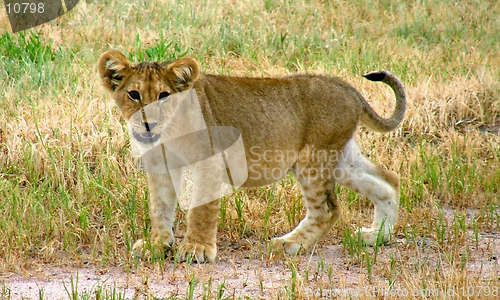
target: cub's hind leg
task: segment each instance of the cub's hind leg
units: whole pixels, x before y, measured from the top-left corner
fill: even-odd
[[[393,231],[398,215],[400,195],[399,188],[399,177],[393,172],[374,164],[363,155],[355,140],[351,139],[346,145],[343,151],[338,165],[335,171],[335,177],[338,183],[347,187],[357,192],[371,200],[374,204],[374,217],[370,228],[361,228],[360,231],[363,239],[367,244],[374,245],[377,243],[377,238],[380,238],[379,242],[385,242],[389,240]]]
[[[172,246],[175,240],[172,229],[175,216],[176,204],[176,194],[172,183],[171,178],[168,174],[163,174],[147,173],[149,192],[149,216],[151,223],[151,242],[152,246],[159,250],[164,250]],[[140,238],[133,246],[133,254],[141,257],[146,249],[146,241]]]
[[[331,175],[333,170],[328,163],[320,164],[310,164],[306,167],[301,167],[299,162],[294,170],[296,178],[300,184],[307,212],[305,217],[293,231],[281,237],[273,239],[273,244],[277,246],[283,246],[286,253],[291,254],[297,254],[300,249],[306,250],[317,242],[329,231],[340,215],[340,208],[337,202],[335,191],[335,183]]]

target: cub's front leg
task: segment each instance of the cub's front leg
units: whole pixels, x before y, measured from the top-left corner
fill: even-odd
[[[217,224],[219,212],[219,202],[218,200],[221,196],[221,180],[224,176],[226,171],[225,166],[218,163],[214,160],[209,160],[199,164],[192,170],[193,180],[193,191],[189,210],[187,216],[187,231],[184,238],[179,247],[178,252],[178,257],[182,260],[186,260],[190,255],[194,261],[201,263],[206,262],[214,262],[217,252],[216,242],[217,228]]]
[[[218,213],[219,215],[219,201],[215,200],[205,204],[191,208],[188,212],[187,219],[187,231],[184,238],[179,247],[178,253],[180,260],[186,260],[189,255],[196,261],[200,263],[207,262],[214,262],[217,253],[216,240]]]
[[[171,247],[174,243],[174,237],[172,229],[175,216],[176,204],[176,194],[170,175],[168,174],[147,173],[147,178],[149,190],[149,216],[151,223],[151,243],[155,250],[163,251]],[[137,256],[142,256],[147,249],[145,239],[139,239],[133,246],[133,253]]]

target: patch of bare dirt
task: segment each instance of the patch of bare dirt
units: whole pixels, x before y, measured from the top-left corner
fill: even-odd
[[[447,261],[437,246],[417,245],[423,250],[418,250],[399,234],[397,242],[380,248],[377,260],[370,275],[365,265],[348,254],[338,239],[334,240],[334,244],[326,245],[315,248],[312,253],[296,257],[287,256],[259,258],[252,249],[229,252],[221,251],[217,263],[200,265],[181,263],[175,264],[169,261],[149,267],[143,265],[139,262],[136,267],[117,267],[101,268],[93,265],[81,268],[44,265],[35,270],[27,270],[22,274],[0,274],[0,299],[39,299],[42,294],[44,299],[69,299],[75,290],[79,295],[85,294],[92,298],[116,291],[127,299],[136,298],[140,299],[152,297],[162,298],[171,297],[187,297],[191,285],[194,298],[200,298],[204,295],[211,299],[219,292],[225,297],[261,299],[275,298],[278,294],[286,295],[294,289],[295,295],[301,297],[307,297],[314,288],[360,289],[369,285],[388,289],[390,280],[394,280],[397,286],[403,284],[409,285],[408,280],[415,271],[416,266],[426,264],[437,267]],[[498,282],[499,271],[500,237],[499,232],[479,232],[476,245],[473,230],[467,230],[469,255],[464,268],[468,278],[475,278],[476,282]],[[391,279],[390,264],[397,262],[399,275]],[[445,210],[444,217],[451,222],[454,216],[453,211]],[[476,212],[467,210],[466,219],[469,225]],[[431,240],[423,237],[419,242],[432,244]]]

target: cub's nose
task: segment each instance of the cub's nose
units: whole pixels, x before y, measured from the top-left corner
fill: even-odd
[[[142,122],[142,125],[145,127],[147,131],[151,131],[152,129],[158,125],[158,122]]]

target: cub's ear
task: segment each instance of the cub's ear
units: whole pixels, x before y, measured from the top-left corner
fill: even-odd
[[[200,72],[200,68],[198,64],[194,59],[187,57],[176,60],[167,67],[167,75],[176,90],[181,91],[189,89],[193,86],[195,81],[198,79]]]
[[[98,68],[101,79],[104,86],[111,91],[115,91],[120,85],[123,80],[130,71],[131,66],[130,63],[124,55],[120,52],[115,50],[111,50],[104,53],[100,58],[98,64]]]

